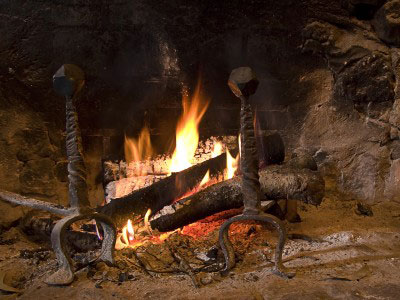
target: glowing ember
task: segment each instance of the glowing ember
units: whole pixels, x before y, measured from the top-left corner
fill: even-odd
[[[183,103],[183,114],[178,122],[176,132],[176,147],[171,160],[170,168],[170,172],[179,172],[191,166],[193,157],[198,146],[199,139],[198,126],[208,106],[209,102],[202,101],[200,97],[200,82],[196,88],[194,95],[190,102],[187,96],[183,96],[182,105]]]
[[[133,162],[140,161],[147,159],[153,155],[153,150],[151,145],[149,129],[145,126],[140,133],[138,139],[130,138],[125,135],[124,146],[125,158],[127,163]],[[136,175],[146,175],[145,170],[138,170]]]
[[[164,233],[163,233],[158,237],[161,242],[162,242],[168,238],[169,236],[178,231],[180,230],[178,229],[176,229],[176,230]]]
[[[223,144],[220,142],[218,141],[214,143],[212,153],[211,152],[212,158],[219,156],[221,153],[222,155],[223,149]]]

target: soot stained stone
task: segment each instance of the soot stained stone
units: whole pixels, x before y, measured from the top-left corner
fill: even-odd
[[[18,148],[20,149],[17,153],[17,158],[21,161],[26,161],[37,158],[42,157],[42,158],[54,156],[55,152],[52,147],[49,140],[48,134],[45,130],[26,129],[22,129],[17,131],[13,138],[14,143],[18,144]]]
[[[68,180],[68,161],[60,161],[56,163],[54,170],[55,177],[61,182],[67,182]]]
[[[343,7],[344,7],[349,11],[350,15],[354,16],[358,19],[363,20],[369,20],[373,18],[377,10],[384,4],[386,0],[344,0],[343,3]]]
[[[336,84],[336,91],[341,98],[356,103],[363,103],[376,102],[393,101],[394,95],[394,75],[391,68],[390,63],[381,53],[373,53],[360,59],[353,64],[342,71],[338,77]]]
[[[392,69],[389,48],[380,42],[377,38],[372,35],[356,29],[351,30],[347,30],[340,28],[328,23],[315,21],[309,24],[303,29],[303,50],[318,54],[325,58],[333,74],[335,81],[334,89],[335,91],[335,98],[340,102],[347,102],[357,104],[361,103],[393,101],[394,97],[395,77]]]
[[[381,39],[387,43],[395,46],[400,47],[400,0],[392,0],[389,1],[379,9],[374,18],[373,23],[375,29],[380,39]]]
[[[74,63],[80,65],[87,75],[87,83],[78,106],[81,128],[110,128],[122,133],[130,126],[137,133],[142,127],[143,111],[149,110],[150,128],[160,136],[168,126],[168,131],[173,131],[172,119],[177,117],[175,101],[180,105],[181,81],[194,87],[198,70],[203,69],[203,83],[212,101],[199,130],[227,134],[227,127],[232,134],[237,133],[239,105],[225,84],[232,68],[248,65],[255,69],[260,81],[260,86],[255,98],[267,107],[260,117],[262,129],[279,129],[288,150],[301,137],[307,147],[321,147],[325,151],[317,153],[318,162],[334,163],[351,159],[351,163],[343,167],[337,163],[338,170],[344,171],[335,178],[344,178],[343,188],[346,192],[352,189],[357,197],[379,198],[388,167],[384,163],[390,160],[385,147],[374,141],[385,130],[366,122],[361,113],[353,111],[353,104],[368,106],[368,102],[392,101],[393,87],[391,66],[394,48],[390,49],[382,40],[392,45],[399,45],[396,39],[396,6],[399,0],[391,0],[379,9],[380,0],[344,0],[351,8],[342,8],[341,1],[319,0],[280,1],[268,0],[240,1],[221,1],[207,0],[187,2],[177,0],[165,1],[148,0],[128,1],[111,0],[100,4],[95,1],[37,1],[5,0],[0,3],[0,133],[0,175],[2,188],[21,193],[21,186],[30,193],[38,193],[50,186],[52,181],[64,181],[63,160],[65,144],[61,133],[65,125],[64,99],[56,96],[51,87],[51,76],[62,63]],[[32,192],[30,177],[39,172],[47,163],[58,180],[39,177],[37,190]],[[343,113],[330,104],[333,89],[336,100],[344,102],[347,110]],[[390,126],[400,129],[396,104],[390,115]],[[330,71],[326,71],[321,59],[315,59],[310,53],[298,51],[303,38],[303,50],[316,53],[325,60]],[[369,22],[359,22],[348,13],[360,19],[370,19],[376,8],[372,29]],[[43,119],[34,118],[24,121],[32,111],[40,113]],[[396,159],[392,164],[393,175],[397,175],[400,164]],[[270,109],[271,105],[284,105],[280,113]],[[14,115],[1,111],[11,107],[16,110]],[[49,126],[57,128],[48,132],[49,137],[44,134]],[[28,131],[18,133],[15,140],[11,138],[17,130]],[[3,129],[13,123],[16,130]],[[367,154],[361,155],[359,149],[367,149]],[[91,159],[101,161],[101,157],[93,155]],[[37,128],[44,133],[29,131]],[[397,184],[394,176],[393,187]]]

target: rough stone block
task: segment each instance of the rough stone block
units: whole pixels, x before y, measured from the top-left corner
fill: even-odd
[[[54,168],[54,174],[58,181],[63,182],[67,182],[68,180],[68,161],[60,161],[58,162],[57,162]]]
[[[55,153],[49,139],[47,131],[43,130],[29,129],[21,129],[16,132],[14,136],[9,141],[14,144],[19,150],[16,154],[18,159],[25,162],[29,160],[40,158],[50,157],[54,155]]]
[[[400,0],[390,0],[380,8],[375,15],[373,22],[374,27],[380,39],[390,44],[394,45],[398,47],[400,46]]]
[[[31,160],[26,163],[19,177],[19,179],[21,186],[21,192],[28,194],[34,194],[51,197],[56,194],[55,187],[56,189],[56,184],[55,177],[53,172],[55,164],[54,161],[48,158],[42,158],[44,159]]]

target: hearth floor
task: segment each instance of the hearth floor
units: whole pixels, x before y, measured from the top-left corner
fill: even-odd
[[[20,252],[26,250],[33,250],[43,246],[32,242],[15,227],[1,235],[0,256],[0,270],[5,273],[5,283],[24,290],[21,295],[1,293],[0,299],[201,299],[400,299],[400,204],[393,202],[383,202],[372,207],[374,215],[370,217],[355,214],[356,201],[342,201],[333,195],[328,195],[319,208],[300,204],[301,223],[287,224],[288,232],[307,235],[312,240],[296,239],[287,242],[284,252],[285,265],[291,270],[296,270],[297,276],[287,281],[272,274],[271,261],[275,234],[269,229],[253,224],[234,225],[231,235],[238,254],[238,264],[228,276],[223,277],[217,272],[200,272],[195,275],[201,287],[195,288],[191,277],[186,274],[154,273],[147,274],[139,267],[131,250],[124,249],[116,253],[118,267],[110,268],[101,263],[82,268],[77,274],[76,279],[72,285],[67,287],[49,287],[42,281],[56,269],[56,262],[52,251],[49,257],[34,256],[22,259]],[[167,243],[137,249],[137,253],[155,270],[165,270],[179,268],[173,261],[169,248],[176,249],[193,267],[207,257],[206,253],[217,242],[218,224],[221,220],[205,224],[198,224],[184,230],[198,237],[189,236],[176,233],[170,236]]]

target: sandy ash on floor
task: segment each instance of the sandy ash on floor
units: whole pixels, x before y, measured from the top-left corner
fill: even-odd
[[[117,267],[109,267],[102,263],[93,264],[85,267],[85,254],[76,254],[74,258],[80,258],[82,267],[72,285],[67,287],[50,287],[42,281],[58,267],[54,254],[43,246],[32,242],[16,227],[2,234],[0,242],[0,269],[5,275],[4,283],[23,290],[20,295],[1,292],[0,299],[208,299],[400,299],[400,204],[392,202],[383,202],[372,207],[373,217],[356,214],[356,201],[340,201],[333,196],[326,198],[320,207],[315,207],[301,204],[299,211],[302,219],[301,223],[287,224],[288,234],[305,234],[312,239],[289,239],[284,250],[285,266],[296,273],[295,278],[289,280],[278,277],[272,273],[272,263],[276,234],[269,228],[253,223],[233,225],[230,236],[235,246],[238,263],[228,276],[221,276],[219,272],[208,272],[206,267],[202,272],[195,272],[195,280],[186,273],[145,273],[130,249],[116,251]],[[220,250],[216,249],[218,229],[223,220],[210,220],[184,229],[187,235],[173,234],[164,244],[146,246],[136,250],[137,255],[153,270],[178,270],[179,266],[174,260],[169,249],[176,252],[188,262],[193,269],[203,268],[211,256],[215,264],[223,260]],[[196,280],[200,287],[193,286]]]

